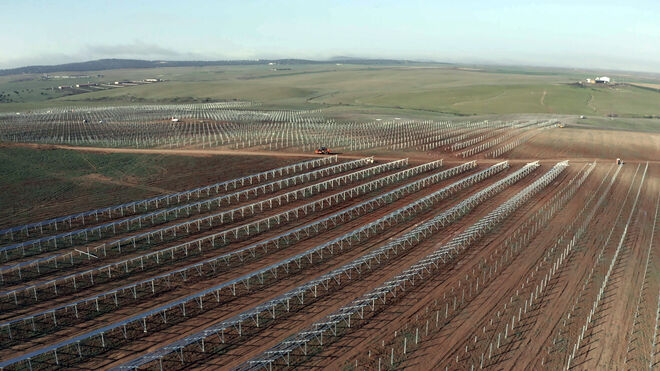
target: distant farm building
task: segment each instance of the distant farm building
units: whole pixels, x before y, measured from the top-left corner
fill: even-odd
[[[594,79],[587,78],[586,81],[586,83],[591,84],[609,84],[611,81],[612,80],[608,77],[604,76],[602,77],[597,77]]]

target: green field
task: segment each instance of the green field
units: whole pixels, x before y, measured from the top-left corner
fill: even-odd
[[[56,150],[38,150],[30,148],[6,147],[0,149],[0,171],[3,175],[0,181],[0,222],[10,217],[14,219],[30,218],[31,213],[47,214],[52,201],[75,197],[78,201],[98,199],[100,204],[111,201],[111,192],[116,191],[117,185],[84,178],[92,174],[97,174],[99,179],[106,179],[110,181],[118,181],[127,176],[133,176],[143,180],[156,173],[156,169],[152,160],[145,161],[130,155],[105,156],[98,154],[87,154],[74,151]],[[145,188],[124,187],[122,197],[128,199],[145,197],[155,193]]]
[[[314,65],[269,65],[163,68],[91,72],[90,74],[103,73],[103,78],[93,78],[89,81],[137,80],[147,78],[161,78],[167,82],[65,96],[48,88],[60,84],[70,84],[76,82],[59,80],[26,80],[31,76],[7,76],[0,79],[0,91],[10,95],[14,103],[0,103],[0,111],[17,111],[50,106],[89,105],[108,105],[134,103],[176,103],[227,100],[248,100],[262,103],[266,107],[339,107],[372,110],[402,109],[459,115],[506,114],[515,113],[543,113],[600,116],[639,117],[660,116],[660,92],[627,84],[611,86],[577,85],[576,81],[595,76],[597,72],[581,72],[560,69],[484,67],[466,68],[441,64],[420,64],[408,66],[377,66],[318,64]],[[611,75],[615,81],[655,82],[644,75]]]
[[[383,66],[317,64],[313,65],[264,65],[113,70],[89,72],[94,82],[159,78],[166,82],[73,95],[64,95],[51,87],[85,81],[73,80],[46,80],[30,75],[0,77],[0,93],[11,97],[12,103],[0,103],[0,113],[59,106],[121,105],[144,103],[178,103],[229,100],[247,100],[260,103],[263,109],[283,109],[323,108],[322,115],[331,118],[354,120],[369,120],[399,117],[441,120],[469,116],[471,120],[490,119],[512,120],[545,117],[559,118],[571,126],[584,129],[605,129],[651,133],[660,133],[660,91],[626,84],[608,86],[580,85],[575,82],[599,73],[555,69],[486,67],[464,68],[450,65],[426,64]],[[110,154],[0,146],[0,224],[15,224],[41,216],[58,215],[123,202],[219,181],[220,177],[245,175],[245,169],[262,169],[281,166],[284,160],[271,158],[227,156],[196,157],[161,155]],[[610,75],[615,79],[652,84],[656,81],[644,75]],[[395,155],[378,150],[377,154]]]
[[[8,146],[0,146],[0,227],[19,224],[23,222],[53,216],[62,215],[188,189],[280,166],[302,160],[294,158],[287,159],[256,156],[186,156],[151,154],[109,153],[83,152],[72,150]]]

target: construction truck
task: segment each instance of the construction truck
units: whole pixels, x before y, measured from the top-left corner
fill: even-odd
[[[315,150],[315,154],[318,154],[327,155],[331,154],[331,150],[326,147],[321,147]]]
[[[618,165],[622,165],[624,164],[623,160],[622,160],[619,158],[616,159],[616,164]]]

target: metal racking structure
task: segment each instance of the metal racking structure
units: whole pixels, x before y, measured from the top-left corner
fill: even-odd
[[[57,232],[59,223],[66,227],[67,222],[71,228],[74,221],[83,225],[90,220],[99,221],[99,217],[111,219],[115,217],[122,217],[128,214],[135,214],[142,211],[147,211],[151,208],[160,208],[163,204],[168,206],[172,203],[180,203],[183,198],[187,202],[193,196],[199,199],[205,193],[207,197],[213,192],[217,194],[244,186],[253,184],[277,177],[334,163],[338,160],[337,154],[326,157],[308,160],[266,171],[184,191],[145,199],[88,211],[0,230],[0,236],[14,241],[15,234],[21,233],[30,238],[30,232],[42,234],[45,227]]]
[[[340,334],[338,327],[342,327],[345,332],[351,328],[351,317],[364,318],[364,308],[374,310],[377,302],[386,304],[388,296],[397,297],[397,291],[405,291],[407,285],[414,285],[416,280],[438,269],[440,265],[458,254],[493,228],[555,179],[568,165],[568,160],[557,164],[541,177],[454,238],[448,243],[440,247],[387,282],[329,315],[319,322],[291,337],[243,365],[240,369],[264,368],[271,369],[273,364],[281,359],[288,366],[292,351],[300,350],[306,355],[308,351],[308,346],[312,343],[324,346],[324,335],[332,337]],[[527,165],[538,166],[538,162]]]
[[[217,338],[221,344],[229,343],[243,336],[252,327],[257,329],[276,319],[278,313],[283,316],[317,297],[340,286],[344,280],[360,279],[369,271],[378,268],[390,259],[395,257],[404,250],[413,247],[439,230],[467,214],[475,207],[531,173],[538,167],[538,163],[530,163],[506,177],[483,189],[401,236],[382,246],[316,279],[307,282],[271,300],[195,334],[173,343],[125,364],[121,367],[131,369],[157,361],[162,368],[163,357],[174,356],[177,362],[184,362],[183,349],[189,347],[205,352],[206,341],[213,342],[213,338]],[[508,162],[501,162],[479,173],[485,175],[497,173],[508,167]]]
[[[572,201],[574,196],[596,167],[596,162],[590,164],[586,164],[563,186],[531,216],[526,217],[523,223],[518,225],[513,229],[507,229],[508,235],[505,241],[496,243],[495,250],[487,259],[483,261],[472,275],[456,287],[452,287],[451,293],[445,292],[442,297],[442,302],[437,296],[433,304],[426,307],[426,311],[417,313],[414,320],[407,321],[395,331],[395,336],[387,342],[392,348],[388,364],[400,366],[408,358],[407,353],[416,348],[419,349],[423,337],[429,338],[429,323],[435,323],[431,331],[436,333],[442,329],[451,321],[447,318],[456,318],[462,311],[468,305],[489,287],[489,283],[500,277],[492,272],[502,272],[509,267],[524,250],[538,245],[535,238],[548,227],[550,221],[562,211]],[[478,354],[477,350],[480,346],[486,348],[487,359],[491,360],[492,352],[498,348],[488,348],[488,341],[494,336],[492,331],[488,332],[490,325],[485,325],[486,331],[478,332],[475,328],[474,335],[478,338],[484,335],[488,338],[476,345],[472,340],[472,336],[468,336],[469,341],[470,354]],[[408,352],[406,352],[405,339],[409,329],[415,328],[415,343],[408,342]],[[363,352],[359,357],[360,364],[364,365],[373,363],[373,359]],[[380,346],[370,347],[369,352],[378,351],[385,348],[385,342]],[[401,291],[395,300],[398,304],[407,293]],[[499,323],[504,316],[493,316],[493,323]],[[402,344],[404,349],[399,349],[395,362],[394,349],[399,348]],[[422,331],[418,331],[426,326],[426,333],[420,337]],[[362,322],[366,321],[368,317],[362,318],[355,318]],[[440,313],[444,314],[442,324],[440,320]],[[304,361],[304,356],[293,361]],[[481,367],[488,368],[488,361]],[[465,290],[461,293],[457,289],[461,287]],[[510,306],[513,301],[509,301],[505,307]],[[507,228],[501,224],[497,228]],[[424,282],[431,280],[430,275]],[[436,272],[442,270],[434,267]],[[410,287],[407,292],[415,289]]]
[[[385,185],[441,166],[443,160],[437,160],[354,187],[349,189],[255,221],[205,236],[191,241],[148,253],[146,257],[155,259],[157,264],[164,255],[169,255],[174,259],[175,253],[183,251],[185,256],[189,255],[189,250],[197,250],[201,252],[203,243],[209,244],[211,248],[216,248],[217,243],[222,247],[230,241],[263,232],[277,226],[298,218],[302,215],[307,215],[379,188]],[[0,293],[0,297],[9,298],[9,302],[13,301],[19,306],[19,295],[26,299],[33,297],[38,302],[40,294],[36,290],[52,290],[51,295],[59,296],[58,283],[70,284],[76,290],[81,281],[87,280],[93,285],[95,280],[93,274],[106,276],[111,280],[116,270],[128,272],[130,262],[132,267],[138,266],[143,267],[145,262],[145,254],[137,257],[114,263],[75,274],[57,278],[25,287]],[[125,238],[112,243],[104,244],[93,249],[88,249],[86,254],[80,251],[76,253],[87,256],[93,254],[97,260],[108,256],[109,247],[116,247],[120,256],[122,252],[121,241],[131,241],[127,246],[135,249],[137,241],[156,242],[155,236],[160,235],[162,241],[164,231],[173,231],[175,237],[177,225]],[[36,270],[40,269],[39,263],[49,260],[57,262],[55,259],[73,260],[74,251],[52,257],[38,259],[36,264],[22,263],[22,268],[30,267]],[[383,164],[366,170],[371,170],[377,173],[386,169],[391,169],[408,164],[406,159]],[[191,226],[199,226],[199,220],[192,220],[180,224]]]
[[[150,238],[160,234],[162,239],[164,233],[170,233],[175,237],[177,232],[185,228],[187,234],[192,227],[201,230],[201,225],[216,226],[252,215],[267,209],[277,208],[288,202],[313,195],[341,185],[346,182],[350,182],[369,176],[376,175],[391,165],[384,164],[368,169],[325,181],[250,204],[165,227],[135,236],[130,236],[113,241],[109,241],[92,249],[88,246],[85,251],[78,249],[60,254],[42,257],[32,260],[6,266],[0,268],[0,282],[6,281],[9,274],[13,272],[17,280],[21,280],[23,275],[22,270],[31,269],[38,274],[43,270],[56,269],[61,265],[71,265],[80,262],[80,258],[91,260],[102,249],[103,257],[107,256],[109,248],[116,247],[121,252],[121,242],[130,241],[134,245],[137,241],[146,239],[150,244]],[[231,197],[237,197],[237,203],[242,195],[249,199],[249,193],[258,192],[253,188],[243,191],[237,192],[194,204],[199,209],[202,203],[217,202],[219,206],[224,199],[229,205]],[[371,163],[372,157],[346,163],[349,168]],[[149,217],[153,218],[152,213],[145,216],[139,216],[130,219],[141,219]],[[155,212],[158,213],[170,213],[171,209]],[[190,208],[189,204],[176,208]],[[184,216],[190,216],[189,209]],[[207,209],[211,208],[209,203]]]
[[[525,125],[513,126],[516,130],[509,131],[496,138],[483,143],[479,145],[456,154],[458,156],[464,158],[475,155],[517,136],[518,138],[513,142],[506,145],[508,146],[516,146],[521,143],[514,144],[522,138],[526,138],[538,134],[538,130],[533,129],[545,129],[554,126],[558,121],[544,121],[539,123],[532,123]]]
[[[82,316],[88,318],[85,312],[105,313],[122,306],[122,302],[133,302],[169,289],[175,281],[186,281],[187,277],[199,277],[205,272],[210,275],[228,268],[244,264],[246,260],[255,259],[268,254],[269,249],[280,249],[284,240],[289,245],[293,241],[319,232],[319,228],[327,228],[329,223],[336,225],[364,214],[394,200],[433,184],[477,167],[476,162],[472,161],[447,170],[439,172],[366,201],[348,209],[335,213],[320,220],[279,235],[273,238],[178,269],[153,277],[63,305],[35,314],[0,323],[0,331],[7,341],[20,339],[22,334],[32,334],[36,332],[48,332],[58,327],[66,326],[73,313],[76,319]],[[402,171],[412,173],[433,167],[437,161]],[[311,259],[320,249],[315,247],[302,254],[297,259],[300,266],[302,257],[306,255]],[[256,277],[261,275],[262,285],[264,272],[244,276],[248,286]],[[290,261],[262,270],[266,272],[277,269],[282,266],[288,266]],[[93,276],[93,271],[77,273],[82,280],[87,275]],[[442,191],[445,195],[460,188],[458,185]],[[111,264],[118,269],[124,268],[123,262]],[[349,239],[361,233],[349,233],[345,239]],[[131,259],[144,264],[145,257]],[[98,277],[92,282],[98,282],[109,277]],[[413,208],[429,202],[413,203]],[[63,277],[59,286],[71,278]],[[95,271],[104,271],[109,268],[100,267]],[[327,248],[333,244],[323,244],[321,248]],[[458,184],[470,184],[469,179]],[[411,215],[403,212],[394,215]],[[27,295],[32,295],[28,289]],[[17,301],[16,305],[23,305]],[[163,264],[168,260],[163,259]]]
[[[0,139],[11,141],[118,147],[207,148],[223,146],[228,149],[247,149],[273,150],[290,149],[310,151],[321,143],[331,148],[346,151],[356,151],[380,147],[395,150],[405,150],[411,148],[426,150],[453,145],[466,140],[484,140],[494,128],[518,125],[516,123],[488,122],[441,122],[398,119],[361,122],[353,122],[323,117],[322,110],[284,111],[256,110],[254,104],[244,103],[233,106],[214,103],[200,104],[168,105],[144,105],[140,106],[59,108],[12,115],[0,114]],[[176,116],[182,120],[174,124],[165,118]]]
[[[515,137],[515,139],[508,143],[486,154],[485,157],[490,158],[497,158],[531,139],[535,136],[541,131],[552,127],[552,125],[539,126],[538,130],[529,130],[516,137],[511,133],[507,134],[505,139],[501,140],[497,139],[491,142],[492,145],[487,145],[482,149],[485,150],[502,143],[507,139],[507,140]]]
[[[117,336],[121,339],[138,338],[150,329],[167,327],[168,323],[178,318],[184,318],[204,309],[204,302],[211,306],[220,303],[221,293],[220,288],[232,297],[232,290],[244,282],[244,277],[224,283],[216,287],[212,287],[151,310],[141,313],[92,331],[0,363],[0,367],[6,367],[13,364],[22,363],[31,367],[32,363],[51,360],[59,365],[60,359],[66,352],[66,348],[71,350],[75,353],[66,353],[70,356],[83,357],[83,349],[94,352],[106,348],[106,338]],[[341,280],[341,276],[346,274],[350,277],[350,272],[355,269],[361,269],[362,265],[370,266],[377,261],[386,260],[394,250],[398,250],[406,246],[393,246],[387,245],[368,255],[359,259],[337,271],[333,271],[330,276],[315,280],[294,291],[279,297],[279,304],[284,305],[291,302],[295,296],[303,300],[304,292],[308,290],[315,292],[317,287],[326,285],[331,280]],[[437,228],[447,225],[468,212],[480,203],[530,173],[534,169],[528,165],[490,186],[478,192],[478,197],[473,196],[439,216]],[[479,180],[500,172],[510,166],[506,161],[495,165],[470,177],[473,183]],[[260,306],[254,311],[250,311],[248,315],[238,315],[244,320],[253,319],[256,314],[258,324],[259,313],[265,310],[269,312],[271,309]],[[86,343],[90,348],[84,347]]]
[[[571,364],[575,359],[580,348],[586,332],[590,326],[593,327],[592,318],[595,316],[604,294],[618,257],[626,239],[628,230],[636,210],[640,194],[643,187],[649,165],[647,161],[645,168],[641,178],[640,184],[622,233],[609,265],[607,272],[603,278],[597,294],[590,311],[585,320],[584,324],[581,328],[581,331],[573,345],[572,351],[569,356],[566,365],[566,369],[571,369]]]
[[[209,212],[214,203],[219,207],[224,203],[230,205],[233,198],[237,203],[243,198],[247,200],[252,196],[256,196],[260,193],[274,192],[297,184],[353,169],[373,163],[373,157],[363,159],[347,162],[278,180],[247,189],[209,199],[149,213],[100,225],[67,232],[6,246],[0,248],[0,252],[3,253],[4,261],[8,261],[50,250],[55,250],[89,242],[91,237],[103,238],[102,231],[108,232],[111,236],[117,234],[117,230],[124,223],[127,232],[131,231],[132,224],[137,224],[138,228],[142,228],[142,223],[148,221],[156,225],[156,219],[168,220],[172,213],[175,219],[179,218],[179,213],[185,212],[185,216],[189,216],[191,210],[196,209],[199,213],[204,205]],[[388,167],[381,165],[353,173],[315,185],[316,190],[325,187],[330,184],[339,184],[343,181],[352,181],[361,177],[372,175],[374,170],[381,170]],[[178,228],[184,225],[177,225],[169,228]],[[285,199],[293,196],[286,194]],[[16,250],[20,250],[20,254],[16,254]],[[202,219],[194,222],[201,223]],[[60,239],[60,246],[57,245]]]

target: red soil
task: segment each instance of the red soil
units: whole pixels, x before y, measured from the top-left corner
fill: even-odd
[[[548,129],[507,154],[514,170],[526,162],[544,158],[541,168],[418,245],[345,283],[338,289],[323,293],[296,311],[280,317],[262,329],[250,328],[254,335],[235,338],[218,355],[186,349],[186,363],[166,361],[166,369],[186,368],[211,369],[237,367],[385,282],[467,228],[545,173],[558,160],[569,159],[571,166],[553,182],[478,241],[442,267],[438,273],[411,287],[338,337],[307,356],[295,358],[299,367],[376,369],[381,362],[383,367],[418,369],[467,369],[474,368],[519,369],[564,369],[611,263],[613,270],[595,314],[571,364],[574,369],[621,369],[648,367],[660,285],[658,244],[660,237],[655,212],[660,195],[660,140],[657,135],[635,133],[625,137],[616,131],[565,129]],[[352,248],[269,285],[242,294],[164,327],[152,330],[88,358],[76,359],[72,367],[109,369],[236,315],[363,255],[506,175],[500,174],[456,194],[411,219],[398,224]],[[168,291],[147,300],[138,301],[42,336],[0,349],[0,358],[6,359],[88,331],[159,306],[277,262],[349,232],[467,175],[462,174],[396,201],[377,210],[261,258],[210,276],[177,283]],[[532,216],[565,188],[586,162],[597,157],[599,164],[569,202],[512,254],[504,244]],[[221,253],[210,249],[196,256],[94,286],[77,293],[0,314],[6,319],[43,310],[181,267]],[[571,227],[590,197],[595,194],[586,211],[592,209],[612,176],[616,156],[627,161],[577,245],[524,314],[525,300],[548,274],[580,224]],[[427,175],[423,174],[350,200],[223,248],[221,252],[231,251],[305,224]],[[200,150],[151,150],[72,148],[85,151],[177,154],[199,156],[242,153],[234,151]],[[334,189],[240,221],[249,222],[339,191]],[[244,155],[266,155],[282,158],[309,157],[309,154],[248,152]],[[427,161],[437,153],[404,153],[401,157]],[[88,268],[81,266],[42,276],[41,280]],[[232,224],[183,238],[176,243],[233,226]],[[157,181],[147,187],[168,189],[166,182]],[[507,331],[507,336],[495,350],[490,347]],[[618,257],[614,256],[625,229],[626,234]],[[482,159],[480,169],[500,159]],[[646,160],[650,160],[647,175],[641,183]],[[39,364],[45,368],[57,368],[51,359],[48,364]],[[635,209],[632,204],[639,189],[640,197]],[[489,277],[476,288],[477,277]],[[516,327],[511,330],[511,316],[515,316]],[[458,297],[455,310],[448,305]],[[273,366],[287,368],[281,361]],[[389,365],[393,351],[395,364]],[[360,158],[351,154],[343,158]],[[443,169],[454,165],[446,162]],[[128,257],[142,252],[129,252]]]

